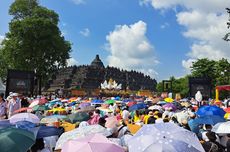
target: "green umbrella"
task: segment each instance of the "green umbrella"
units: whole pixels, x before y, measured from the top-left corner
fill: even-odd
[[[48,106],[42,105],[37,105],[32,108],[34,112],[35,111],[44,111],[49,110]]]
[[[1,152],[26,152],[35,142],[35,137],[33,133],[25,130],[23,129],[14,128],[10,127],[11,128],[6,128],[0,129],[0,142]]]
[[[115,100],[108,100],[104,103],[108,104],[112,104],[115,103]]]
[[[71,123],[81,122],[82,121],[86,121],[90,119],[88,118],[90,118],[88,114],[84,112],[80,112],[76,113],[73,114],[69,115],[68,116],[68,117]]]

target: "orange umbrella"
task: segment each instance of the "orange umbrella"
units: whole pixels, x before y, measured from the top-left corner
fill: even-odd
[[[131,134],[135,134],[141,127],[140,125],[132,124],[127,124],[129,131],[130,129]]]

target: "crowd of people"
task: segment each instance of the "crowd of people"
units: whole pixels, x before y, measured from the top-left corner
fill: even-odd
[[[208,101],[202,100],[198,101],[192,98],[188,99],[173,100],[172,98],[150,97],[152,98],[142,97],[138,97],[132,96],[128,98],[116,97],[98,99],[96,98],[83,98],[57,99],[47,100],[44,96],[34,100],[30,100],[23,97],[16,93],[11,93],[5,100],[3,94],[0,95],[0,127],[2,130],[1,121],[8,119],[9,120],[13,117],[21,113],[31,113],[37,116],[40,121],[40,125],[54,126],[59,128],[62,127],[63,133],[42,138],[37,138],[33,145],[29,146],[28,151],[48,152],[61,149],[65,151],[59,141],[65,133],[78,129],[84,130],[84,127],[98,125],[106,129],[110,134],[105,137],[121,147],[123,151],[128,151],[133,152],[130,148],[129,141],[138,134],[142,127],[146,125],[168,124],[169,123],[175,124],[179,127],[193,133],[197,138],[203,149],[194,151],[219,152],[230,152],[230,132],[217,132],[212,128],[216,125],[228,122],[228,100],[222,101],[216,101],[212,100]],[[58,118],[56,121],[48,122],[42,124],[42,119],[50,117],[51,116]],[[67,119],[63,119],[75,114],[78,115],[74,118],[78,121],[70,121]],[[34,106],[46,106],[47,108],[34,110]],[[84,119],[77,119],[83,117],[82,113],[84,113]],[[68,128],[62,124],[67,124]],[[69,129],[71,125],[74,126],[70,129]],[[139,150],[140,152],[145,150]],[[204,108],[209,108],[208,110]]]

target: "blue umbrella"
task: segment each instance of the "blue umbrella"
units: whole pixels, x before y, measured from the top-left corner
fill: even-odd
[[[35,127],[37,126],[33,123],[28,121],[18,121],[20,122],[16,122],[16,128],[24,129],[27,130]]]
[[[223,109],[218,107],[214,105],[215,106],[204,106],[200,107],[196,113],[198,114],[196,115],[203,116],[209,115],[213,116],[211,115],[216,115],[222,117],[224,117],[225,113],[226,113]]]
[[[166,104],[168,102],[163,101],[159,101],[158,103],[157,101],[157,104],[162,105]]]
[[[197,124],[198,125],[203,124],[207,124],[214,125],[220,122],[225,122],[225,119],[222,117],[214,115],[205,115],[207,116],[202,116],[198,118],[196,118],[193,122],[193,124]]]
[[[114,98],[116,99],[114,100],[118,100],[122,99],[118,96]]]
[[[121,102],[129,102],[133,100],[130,99],[125,99]]]
[[[70,107],[75,105],[76,103],[76,101],[71,102],[68,106],[70,106]]]
[[[42,126],[38,127],[37,137],[36,137],[37,139],[51,136],[56,136],[54,135],[60,136],[64,131],[64,129],[62,128],[58,128],[50,126]]]
[[[103,104],[105,102],[102,100],[96,99],[91,102],[93,104]]]
[[[9,120],[0,120],[0,129],[7,127],[13,126],[15,125],[11,124]]]
[[[131,105],[133,106],[129,107],[129,111],[133,111],[146,108],[147,106],[143,103],[138,103],[140,104]]]

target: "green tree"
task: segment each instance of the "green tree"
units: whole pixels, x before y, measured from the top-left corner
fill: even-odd
[[[23,70],[27,70],[34,71],[41,76],[43,80],[47,80],[47,76],[55,70],[61,67],[66,66],[70,51],[71,51],[71,44],[62,36],[58,26],[59,18],[58,14],[53,11],[39,5],[38,0],[15,0],[15,2],[10,6],[9,13],[13,17],[9,24],[9,31],[6,35],[2,43],[2,47],[0,49],[0,62],[5,63],[0,65],[0,72],[1,76],[5,75],[8,68]]]
[[[187,76],[176,79],[174,76],[173,76],[168,79],[172,81],[172,92],[175,97],[176,92],[177,93],[180,93],[182,97],[187,97],[189,92],[188,81],[188,76],[189,78],[188,74]],[[158,83],[157,86],[157,90],[158,92],[162,92],[163,88],[163,83],[162,81]]]
[[[192,76],[195,77],[208,77],[212,79],[212,84],[211,84],[213,89],[212,91],[213,93],[211,94],[215,95],[215,87],[218,85],[225,85],[230,84],[230,64],[227,59],[222,59],[218,61],[210,60],[206,58],[204,59],[198,59],[195,63],[194,61],[192,68],[191,66]],[[221,98],[226,97],[228,93],[226,92],[221,94]]]

